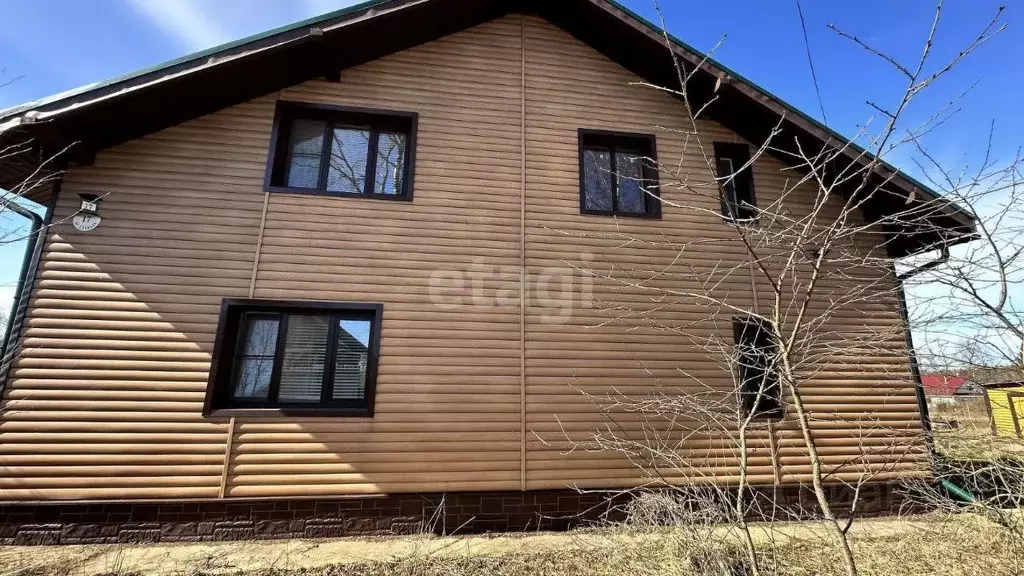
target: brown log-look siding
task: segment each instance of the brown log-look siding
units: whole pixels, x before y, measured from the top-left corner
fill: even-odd
[[[718,216],[665,206],[660,220],[580,215],[576,134],[579,128],[656,134],[658,158],[673,166],[682,154],[682,135],[658,127],[684,129],[682,105],[664,93],[629,84],[639,79],[542,19],[512,15],[341,73],[341,82],[311,81],[99,153],[91,167],[73,168],[65,180],[33,295],[22,351],[5,389],[0,422],[0,500],[120,500],[278,497],[294,498],[383,493],[630,486],[644,481],[643,473],[616,454],[566,450],[603,421],[593,403],[575,390],[645,392],[655,386],[684,385],[680,365],[724,391],[733,384],[721,367],[668,333],[621,322],[595,327],[607,318],[600,306],[583,308],[578,286],[563,294],[557,279],[543,297],[531,296],[520,322],[518,271],[522,261],[521,226],[525,226],[525,265],[530,281],[576,262],[602,270],[613,264],[658,270],[672,261],[676,251],[663,247],[614,248],[623,242],[607,233],[728,239],[735,234]],[[385,304],[375,412],[373,418],[203,418],[202,408],[221,298],[260,298],[379,302]],[[275,103],[279,99],[415,112],[419,114],[413,203],[293,194],[264,194],[263,183]],[[922,471],[920,423],[902,337],[887,342],[889,353],[820,374],[807,392],[826,464],[838,466],[872,445],[881,451],[860,463],[884,479]],[[807,479],[807,457],[794,424],[775,425],[773,442],[761,426],[752,439],[752,482]],[[729,480],[736,476],[736,456],[728,441],[711,436],[690,439],[696,469]],[[894,297],[836,315],[837,332],[899,325],[898,307]],[[753,168],[758,201],[771,202],[791,175],[766,155]],[[80,234],[63,220],[77,208],[81,191],[102,194],[100,228]],[[686,265],[709,272],[716,262],[744,262],[742,246],[723,242],[692,252]],[[886,442],[860,438],[867,412],[906,442],[913,457],[901,459],[885,451]],[[649,293],[593,282],[594,298],[640,308],[653,306]],[[437,272],[461,272],[464,279],[460,305],[436,306]],[[736,303],[753,301],[750,276],[735,276],[721,286]],[[706,311],[675,307],[658,314],[668,323],[700,318]],[[739,141],[721,126],[705,121],[701,128],[716,141]],[[700,330],[732,338],[728,315]],[[667,186],[662,195],[668,202],[694,203],[685,191]],[[704,173],[692,148],[682,162],[684,171]],[[473,305],[474,274],[480,275],[486,302]],[[637,419],[625,414],[619,421],[626,430],[640,432]],[[522,202],[525,151],[525,207]]]
[[[526,29],[527,199],[527,268],[531,276],[565,261],[588,266],[628,281],[630,268],[653,273],[670,267],[678,251],[664,244],[719,238],[714,244],[687,246],[685,261],[676,265],[677,273],[699,270],[709,275],[718,293],[740,306],[751,306],[753,298],[748,275],[731,273],[724,283],[712,274],[746,260],[745,250],[733,230],[714,212],[720,208],[717,196],[697,197],[672,185],[686,175],[707,178],[708,171],[693,142],[679,167],[681,177],[671,174],[683,151],[687,122],[679,102],[660,91],[630,85],[640,80],[543,20],[533,18]],[[680,369],[710,386],[727,392],[734,384],[717,360],[634,314],[599,329],[594,326],[623,312],[605,310],[620,303],[635,311],[656,310],[657,323],[677,326],[706,317],[709,308],[666,306],[657,294],[597,280],[593,294],[607,304],[586,309],[574,308],[571,319],[561,325],[543,322],[544,309],[529,307],[527,321],[528,429],[544,440],[528,437],[527,487],[537,489],[575,484],[586,487],[631,486],[643,481],[646,474],[617,454],[574,451],[565,437],[584,442],[602,420],[594,414],[593,400],[570,388],[570,382],[596,396],[616,392],[639,393],[697,387]],[[853,359],[844,373],[822,374],[805,391],[809,407],[823,415],[835,412],[836,421],[818,423],[823,459],[830,465],[847,461],[864,446],[882,449],[871,469],[921,469],[920,459],[894,465],[890,439],[866,440],[858,429],[871,426],[865,412],[906,434],[913,453],[920,454],[920,424],[901,333],[892,333],[891,354],[868,363]],[[656,134],[662,176],[663,219],[655,221],[579,215],[576,127]],[[665,470],[667,478],[716,474],[735,480],[735,443],[698,435],[684,443],[693,454],[692,470]],[[776,429],[781,480],[798,480],[808,472],[806,452],[796,426],[790,420]],[[885,327],[899,325],[897,302],[890,294],[888,300],[838,314],[838,331],[854,331],[874,321]],[[753,168],[758,201],[763,207],[776,200],[792,172],[782,172],[783,164],[766,155]],[[775,479],[770,446],[763,429],[752,433],[751,482],[768,484]],[[715,321],[705,321],[703,330],[686,329],[692,334],[733,338],[728,312]],[[741,140],[713,122],[702,122],[704,142]],[[642,418],[625,414],[616,416],[615,428],[642,436]],[[807,189],[786,199],[796,210],[809,208],[815,190]],[[768,310],[770,288],[758,277],[763,310]],[[636,243],[619,248],[630,236],[660,242],[658,247]],[[836,289],[833,280],[825,279],[822,287]],[[704,213],[672,204],[706,208]],[[654,284],[674,287],[670,278]]]

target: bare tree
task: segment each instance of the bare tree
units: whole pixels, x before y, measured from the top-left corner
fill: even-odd
[[[752,460],[770,458],[775,480],[808,481],[818,516],[829,531],[848,575],[859,573],[850,535],[861,489],[867,482],[897,478],[908,468],[920,469],[926,459],[918,425],[894,424],[887,398],[908,386],[904,325],[895,314],[906,267],[889,254],[888,245],[925,231],[956,242],[955,233],[934,224],[936,216],[950,209],[951,200],[976,213],[980,207],[969,194],[951,194],[948,199],[906,198],[895,211],[868,221],[863,208],[880,199],[892,202],[892,180],[898,176],[882,162],[898,149],[911,147],[929,158],[923,139],[954,111],[959,95],[918,125],[906,127],[906,110],[925,91],[1003,29],[1000,10],[967,46],[950,60],[934,63],[933,48],[943,12],[939,1],[918,61],[908,65],[833,25],[832,31],[888,64],[905,82],[891,105],[868,102],[876,115],[849,141],[831,141],[814,150],[776,128],[742,164],[716,162],[705,115],[718,96],[698,101],[690,84],[708,68],[708,61],[682,63],[666,31],[663,37],[676,65],[677,86],[640,85],[678,97],[686,115],[675,135],[685,142],[681,158],[659,164],[661,197],[651,188],[645,192],[676,212],[727,219],[734,237],[682,239],[626,232],[624,227],[598,236],[617,240],[621,249],[675,254],[668,263],[653,257],[630,260],[660,262],[654,265],[624,265],[624,258],[568,263],[595,280],[594,294],[627,291],[646,295],[645,304],[598,301],[608,323],[652,328],[676,334],[732,377],[728,382],[678,368],[681,383],[640,396],[629,391],[598,395],[579,387],[605,415],[607,424],[573,448],[619,452],[661,486],[730,484],[728,520],[740,529],[749,566],[759,574],[759,559],[746,519],[756,512],[768,520],[780,513],[751,490]],[[951,282],[970,293],[989,294],[982,274],[1019,261],[1020,250],[1007,252],[1003,242],[991,240],[988,252],[996,264],[979,261],[956,268]],[[781,189],[759,195],[757,205],[746,201],[739,188],[755,165],[777,163],[781,155],[789,166]],[[968,184],[951,180],[961,192],[993,189],[982,181],[1014,183],[1017,163],[997,169],[988,160]],[[1008,326],[1021,327],[1006,291],[980,303]],[[852,509],[843,519],[830,498],[828,484],[845,484],[852,495]],[[981,230],[1010,235],[1017,222],[1006,217],[979,224]],[[711,264],[693,264],[688,256],[716,249],[728,254]],[[670,312],[681,309],[704,311],[701,318],[681,321]],[[840,451],[829,440],[837,430],[853,443]],[[830,380],[860,381],[856,390],[828,385]],[[643,421],[639,431],[622,423],[626,416]],[[874,409],[842,409],[843,403],[870,406],[874,397]],[[784,448],[794,463],[781,464],[778,454]],[[1012,276],[995,273],[995,282],[1006,284]],[[613,179],[632,177],[611,167]]]
[[[943,166],[920,140],[914,142],[918,155],[918,164],[932,186],[957,203],[970,209],[977,217],[977,240],[971,243],[951,250],[944,265],[919,276],[911,287],[917,294],[915,301],[915,328],[929,336],[929,345],[923,352],[924,360],[932,364],[967,368],[1001,366],[1022,368],[1021,344],[1024,339],[1024,312],[1022,308],[1020,287],[1024,281],[1024,239],[1024,189],[1021,185],[1021,168],[1024,158],[1019,149],[1009,158],[997,156],[991,145],[994,122],[989,133],[989,144],[977,165]]]

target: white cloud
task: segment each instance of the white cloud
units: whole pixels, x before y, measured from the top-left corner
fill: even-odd
[[[229,41],[231,37],[217,22],[200,9],[196,0],[124,0],[137,12],[165,33],[177,39],[190,50],[197,51]]]

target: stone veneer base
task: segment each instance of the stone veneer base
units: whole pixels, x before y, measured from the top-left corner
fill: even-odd
[[[623,520],[629,496],[615,493],[579,492],[572,490],[422,493],[343,499],[220,500],[185,503],[0,503],[0,545],[31,545],[203,541],[305,538],[326,538],[373,535],[396,535],[429,532],[440,534],[525,531],[530,530],[561,530],[599,522]],[[857,506],[858,514],[878,515],[895,511],[904,503],[889,484],[874,484],[862,489]],[[814,510],[813,499],[806,487],[758,487],[758,494],[789,510]],[[841,486],[830,487],[831,498],[842,510],[851,493]]]

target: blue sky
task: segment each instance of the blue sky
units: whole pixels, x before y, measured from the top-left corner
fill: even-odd
[[[343,0],[39,0],[0,0],[6,25],[0,28],[0,86],[0,109],[127,72],[354,3]],[[899,59],[914,63],[933,17],[933,4],[925,0],[861,0],[857,2],[803,0],[807,29],[828,126],[850,135],[873,113],[864,101],[889,103],[900,94],[903,78],[887,65],[825,28],[832,22]],[[719,61],[819,120],[823,119],[809,71],[796,0],[663,0],[669,31],[696,48],[708,51],[725,35],[725,40],[714,55]],[[1004,17],[1011,27],[936,85],[909,110],[908,123],[919,122],[959,91],[978,83],[960,103],[961,112],[929,137],[931,152],[948,163],[966,162],[982,154],[990,121],[998,121],[993,142],[997,156],[1012,156],[1024,131],[1024,117],[1020,104],[1024,87],[1024,37],[1015,22],[1021,17],[1012,5]],[[989,0],[954,0],[947,2],[935,50],[936,61],[950,57],[973,38],[991,18],[1000,2]],[[0,298],[10,294],[21,258],[20,245],[8,245],[0,250]],[[623,0],[627,6],[654,21],[655,15],[651,0]],[[905,156],[897,155],[889,160],[916,172]]]

